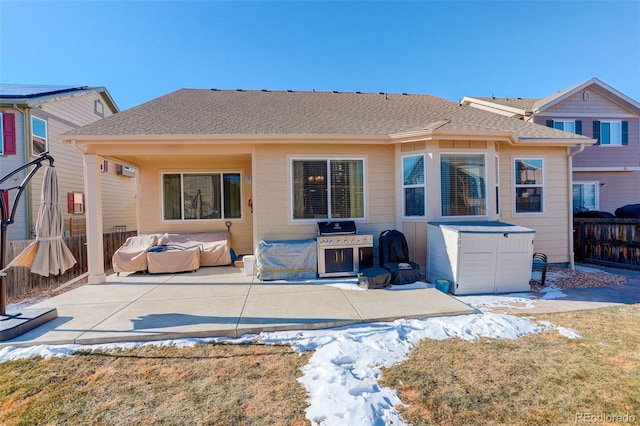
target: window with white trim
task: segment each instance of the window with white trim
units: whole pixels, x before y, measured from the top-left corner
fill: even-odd
[[[292,172],[292,216],[293,220],[312,219],[357,219],[365,217],[364,159],[292,159],[291,168]]]
[[[425,155],[411,155],[402,157],[403,183],[403,217],[426,217],[425,206],[426,185],[425,174]]]
[[[584,211],[599,210],[599,201],[598,197],[599,187],[599,182],[573,182],[573,209],[574,213]]]
[[[542,158],[516,158],[514,162],[515,210],[516,213],[542,213],[544,208],[543,204],[544,178],[544,163]]]
[[[442,216],[485,216],[487,212],[487,202],[486,169],[485,165],[486,159],[484,154],[441,154],[440,160],[441,176],[441,206]]]
[[[599,145],[619,146],[628,144],[628,121],[593,121],[593,137],[598,140]]]
[[[553,127],[556,129],[562,130],[567,132],[576,133],[576,124],[575,120],[554,120],[553,123]]]
[[[47,126],[47,121],[34,116],[32,116],[31,119],[32,148],[32,153],[35,157],[49,150],[48,149]]]
[[[163,202],[163,219],[168,221],[173,220],[189,220],[239,219],[242,215],[242,185],[241,172],[213,172],[191,173],[168,172],[162,174]]]

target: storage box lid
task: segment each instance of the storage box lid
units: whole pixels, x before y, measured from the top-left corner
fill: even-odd
[[[535,230],[520,226],[498,221],[468,221],[464,222],[429,222],[429,225],[437,226],[453,230],[462,233],[535,233]]]

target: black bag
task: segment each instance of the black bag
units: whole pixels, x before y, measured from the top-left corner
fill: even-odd
[[[358,275],[358,286],[367,289],[382,289],[390,286],[391,278],[391,273],[385,269],[380,267],[370,267],[362,270]]]
[[[395,285],[411,284],[421,280],[422,276],[419,265],[414,262],[401,262],[399,263],[390,263],[385,265],[385,269],[389,271],[391,275],[391,283]]]
[[[408,246],[404,234],[396,230],[386,230],[381,233],[379,239],[379,261],[380,265],[391,273],[391,283],[397,285],[413,283],[421,280],[422,276],[419,264],[409,261],[409,253]]]
[[[380,266],[390,263],[401,262],[409,262],[409,251],[405,236],[400,231],[394,230],[386,230],[381,233],[379,239],[379,262]]]

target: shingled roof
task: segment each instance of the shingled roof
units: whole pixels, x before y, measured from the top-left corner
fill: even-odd
[[[67,137],[102,136],[108,140],[118,136],[163,135],[310,135],[382,136],[433,129],[449,132],[510,132],[520,139],[542,139],[565,140],[579,143],[583,136],[577,135],[499,115],[428,95],[342,92],[181,89],[123,112],[69,132]]]

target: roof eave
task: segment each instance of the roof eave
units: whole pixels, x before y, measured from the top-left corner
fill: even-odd
[[[93,143],[100,142],[109,143],[129,141],[144,143],[172,143],[186,141],[197,144],[206,143],[225,143],[231,141],[235,143],[294,143],[302,141],[314,143],[325,143],[329,141],[341,141],[346,140],[356,143],[362,143],[389,144],[389,137],[385,135],[355,135],[333,134],[218,134],[162,134],[102,135],[83,135],[65,134],[60,136],[60,140],[64,143],[74,142],[79,143],[89,142]]]
[[[92,87],[84,86],[71,90],[58,93],[52,93],[40,96],[37,95],[29,97],[19,97],[14,98],[8,97],[0,98],[0,105],[25,107],[30,108],[34,108],[44,103],[75,96],[89,92],[97,92],[103,94],[110,109],[115,113],[121,112],[106,87]]]
[[[389,136],[393,143],[402,143],[422,141],[433,140],[480,140],[485,141],[489,140],[514,144],[518,143],[518,138],[514,132],[481,132],[441,130],[436,129],[434,130],[423,130],[393,134]]]
[[[470,106],[470,104],[474,103],[488,107],[519,115],[525,116],[529,116],[532,112],[525,109],[518,108],[506,106],[501,104],[487,101],[471,97],[464,97],[461,102],[463,106]]]
[[[553,139],[529,138],[519,138],[519,144],[541,146],[565,146],[570,147],[575,146],[586,145],[590,146],[597,143],[597,139],[583,138],[567,138],[563,139],[559,138]]]
[[[538,114],[555,105],[580,91],[585,89],[590,86],[594,85],[616,97],[620,103],[624,104],[628,108],[632,110],[637,114],[640,114],[640,103],[627,96],[598,79],[595,77],[565,91],[559,96],[555,96],[553,95],[540,101],[540,103],[534,106],[533,113]]]

